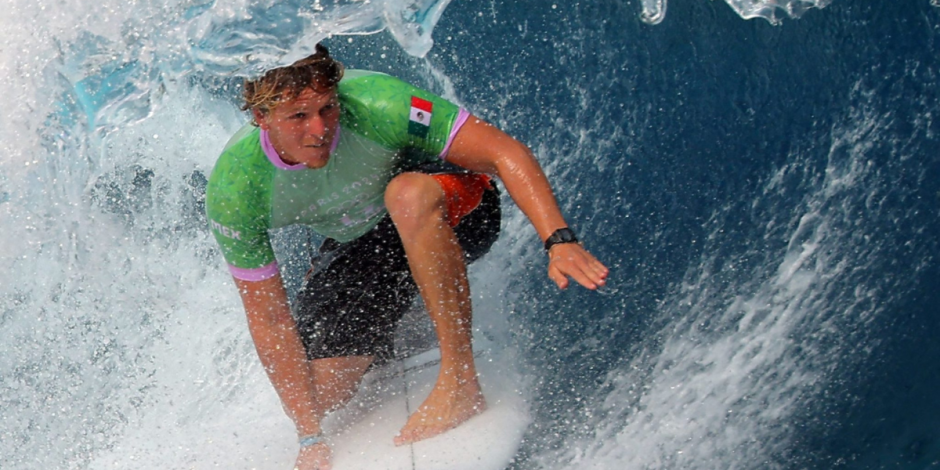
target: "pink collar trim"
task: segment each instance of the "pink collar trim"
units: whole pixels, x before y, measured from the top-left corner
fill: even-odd
[[[260,132],[260,141],[263,151],[270,162],[276,167],[280,169],[293,171],[307,168],[303,163],[291,164],[285,162],[274,148],[267,131],[262,129]],[[340,139],[341,129],[338,125],[329,153],[333,154],[337,147]]]

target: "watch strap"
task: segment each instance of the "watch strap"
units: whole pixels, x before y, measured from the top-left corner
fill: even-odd
[[[578,243],[578,240],[573,230],[567,227],[556,230],[544,241],[544,247],[547,252],[551,247],[557,244]]]

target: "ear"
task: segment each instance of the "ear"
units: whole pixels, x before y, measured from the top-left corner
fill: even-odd
[[[261,129],[268,131],[270,126],[268,120],[269,122],[269,115],[261,110],[257,108],[253,108],[251,111],[254,119]]]

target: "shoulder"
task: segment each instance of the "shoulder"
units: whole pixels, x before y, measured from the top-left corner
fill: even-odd
[[[216,163],[210,176],[206,191],[207,203],[207,208],[235,204],[245,200],[260,196],[273,166],[268,163],[260,145],[259,130],[254,126],[246,125],[231,138]]]
[[[397,149],[408,147],[422,150],[429,154],[437,155],[442,152],[459,114],[460,108],[444,98],[395,77],[381,73],[357,70],[349,70],[339,86],[338,93],[342,108],[341,122],[343,126],[388,148]]]
[[[356,69],[350,69],[345,72],[342,80],[338,86],[338,90],[340,97],[346,97],[352,99],[373,99],[393,94],[408,88],[414,88],[414,86],[396,77],[379,72]]]
[[[456,106],[434,93],[395,77],[383,73],[359,70],[349,70],[338,88],[338,96],[345,110],[356,111],[382,112],[386,113],[398,112],[403,109],[407,112],[413,104],[415,98],[441,106]]]
[[[399,112],[401,107],[410,103],[410,97],[424,91],[404,81],[392,76],[380,73],[360,70],[348,70],[338,88],[338,96],[344,110],[349,117],[364,119],[377,113],[386,114]]]

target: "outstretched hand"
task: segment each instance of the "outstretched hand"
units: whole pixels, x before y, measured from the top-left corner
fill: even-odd
[[[593,290],[605,284],[609,269],[601,263],[578,243],[553,244],[549,252],[548,276],[563,290],[569,286],[569,276],[584,287]]]

